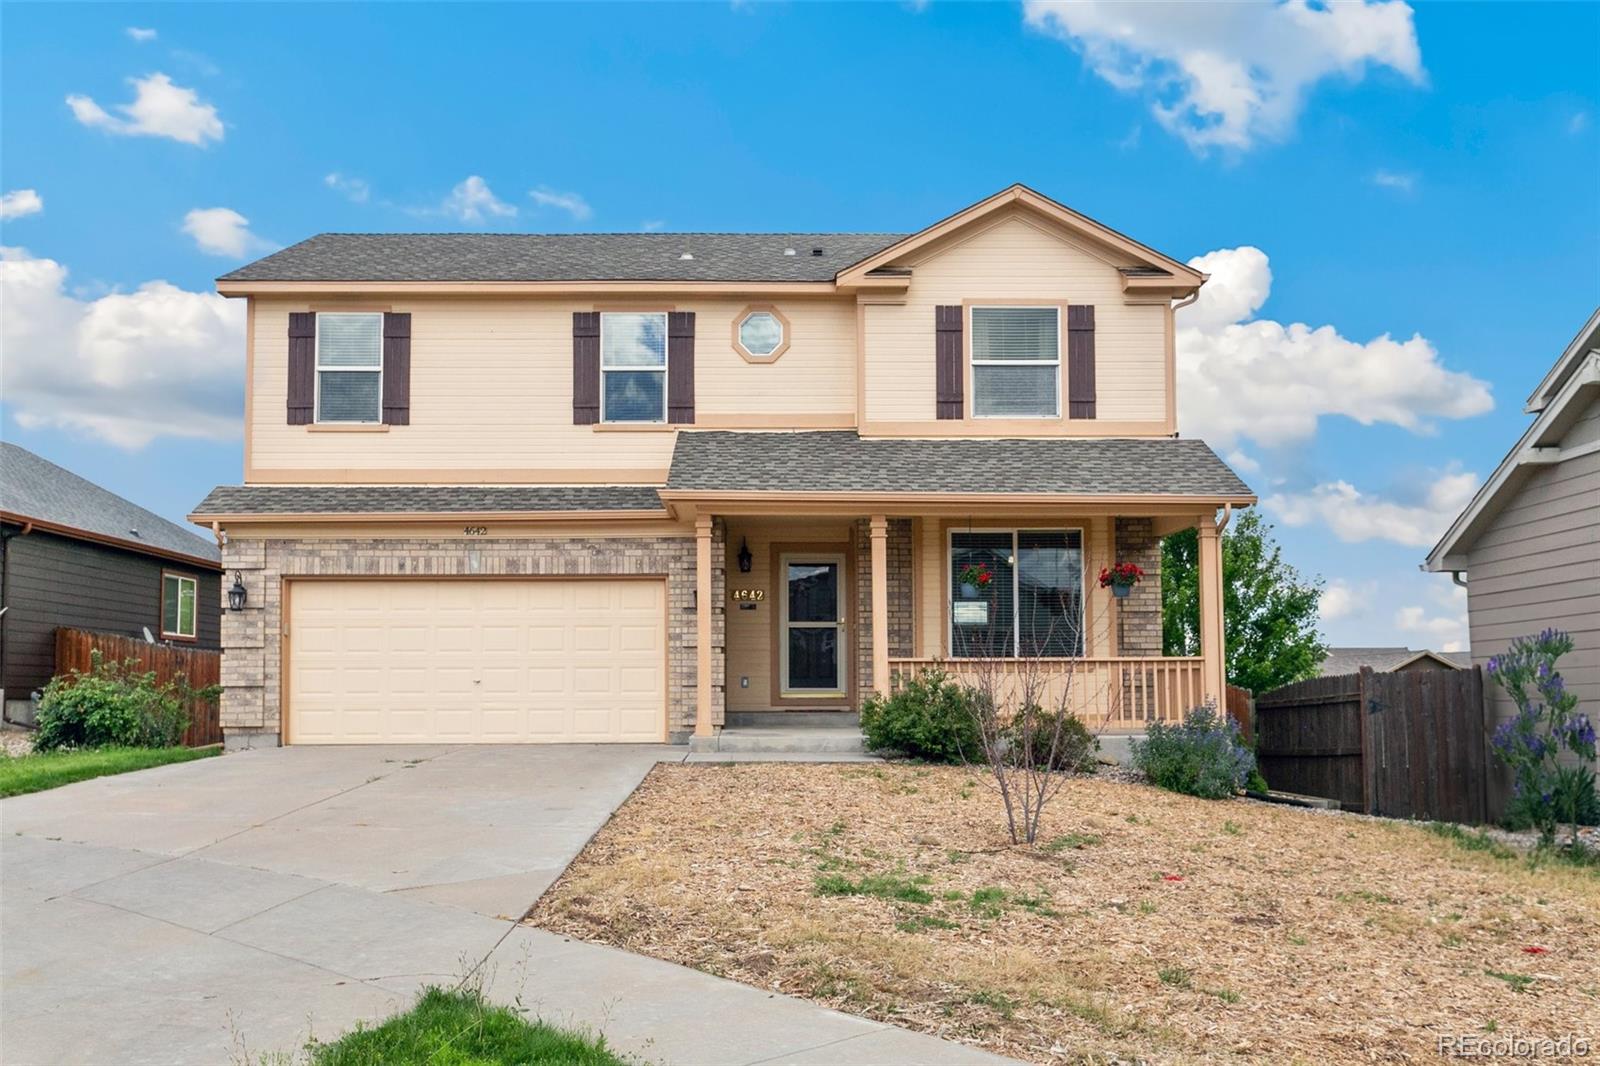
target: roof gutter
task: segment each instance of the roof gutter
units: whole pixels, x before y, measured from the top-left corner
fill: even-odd
[[[112,536],[14,513],[0,510],[0,520],[24,526],[24,532],[30,532],[36,529],[90,542],[97,543],[158,557],[186,563],[221,572],[223,568],[221,562],[153,545],[146,542]]]

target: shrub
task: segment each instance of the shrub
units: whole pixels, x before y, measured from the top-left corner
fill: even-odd
[[[183,677],[158,686],[153,672],[137,672],[132,658],[126,662],[105,661],[98,651],[91,653],[91,669],[54,677],[45,687],[38,711],[38,729],[34,739],[34,750],[47,751],[67,748],[136,747],[172,747],[179,743],[188,724],[187,702],[194,698],[215,699],[217,689],[193,690]]]
[[[1595,811],[1595,776],[1588,764],[1596,759],[1596,730],[1586,715],[1577,711],[1578,697],[1567,689],[1555,662],[1575,647],[1570,635],[1549,628],[1537,636],[1514,639],[1506,653],[1490,659],[1486,672],[1507,692],[1519,710],[1516,716],[1498,727],[1491,740],[1498,757],[1511,768],[1514,776],[1514,795],[1508,814],[1537,828],[1544,846],[1552,845],[1560,822],[1572,824],[1574,845],[1577,840],[1576,826]]]
[[[1057,734],[1057,716],[1049,711],[1035,708],[1031,714],[1025,713],[1018,716],[1016,733],[1020,733],[1031,721],[1033,736],[1031,747],[1022,748],[1031,752],[1034,760],[1042,769],[1086,773],[1095,771],[1099,740],[1075,715],[1065,713]],[[1014,745],[1024,745],[1024,738],[1019,735],[1011,739]],[[1052,740],[1055,740],[1055,752],[1051,753]]]
[[[1237,723],[1228,715],[1219,715],[1214,704],[1209,703],[1188,712],[1182,724],[1177,726],[1155,723],[1148,728],[1146,739],[1131,742],[1133,765],[1159,787],[1186,794],[1211,799],[1227,798],[1243,787],[1255,769],[1254,755],[1243,742]]]
[[[921,672],[887,698],[874,694],[862,702],[861,724],[869,749],[895,751],[930,762],[953,763],[979,759],[981,751],[975,717],[971,712],[969,692],[941,670],[927,670]]]

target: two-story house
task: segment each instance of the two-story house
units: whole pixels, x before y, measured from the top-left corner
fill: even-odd
[[[392,234],[322,234],[223,276],[219,292],[249,301],[244,485],[217,487],[191,517],[215,531],[247,597],[224,617],[224,725],[230,746],[280,743],[646,741],[714,736],[728,712],[851,711],[866,694],[937,660],[959,674],[969,656],[1073,665],[1079,712],[1130,732],[1223,693],[1220,527],[1255,496],[1203,443],[1176,435],[1174,307],[1197,296],[1204,275],[1025,187],[1016,185],[915,233]],[[1162,657],[1158,539],[1194,525],[1201,531],[1203,655]],[[1148,577],[1123,600],[1096,582],[1102,566],[1137,563]]]

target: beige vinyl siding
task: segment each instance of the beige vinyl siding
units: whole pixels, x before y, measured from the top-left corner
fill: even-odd
[[[606,307],[595,302],[447,297],[351,306],[381,306],[412,313],[411,424],[382,432],[329,433],[286,424],[287,314],[309,306],[307,302],[257,298],[249,427],[251,466],[254,471],[430,471],[447,481],[449,470],[572,471],[572,480],[606,481],[609,470],[621,473],[620,480],[651,481],[665,475],[675,436],[670,430],[617,431],[572,425],[572,312]],[[732,345],[733,320],[749,300],[675,301],[665,298],[644,304],[696,311],[696,383],[697,421],[726,416],[750,419],[819,415],[848,420],[855,412],[855,311],[853,301],[808,299],[778,305],[791,322],[791,346],[775,364],[751,364],[738,355]]]
[[[1534,469],[1474,543],[1467,556],[1471,646],[1474,662],[1483,665],[1518,636],[1534,634],[1550,626],[1573,634],[1576,650],[1560,663],[1567,685],[1591,711],[1600,701],[1600,453],[1592,453]],[[1568,448],[1600,439],[1600,401],[1594,401],[1560,442]],[[1488,685],[1495,722],[1510,717],[1515,709],[1497,686]]]
[[[1015,213],[965,239],[939,249],[917,263],[905,304],[870,304],[864,310],[865,375],[865,414],[867,422],[935,422],[934,307],[982,300],[1061,302],[1095,305],[1096,322],[1097,419],[1105,421],[1160,421],[1166,418],[1166,309],[1162,304],[1126,304],[1116,263],[1093,253],[1039,221]],[[1038,420],[1042,435],[1064,420]],[[982,434],[982,420],[964,426],[964,431]],[[1063,370],[1065,374],[1065,326],[1062,322]]]

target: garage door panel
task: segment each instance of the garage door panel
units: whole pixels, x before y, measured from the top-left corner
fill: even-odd
[[[659,741],[663,734],[665,694],[664,584],[661,580],[557,579],[499,580],[400,579],[375,581],[295,581],[290,597],[289,738],[291,743]]]

